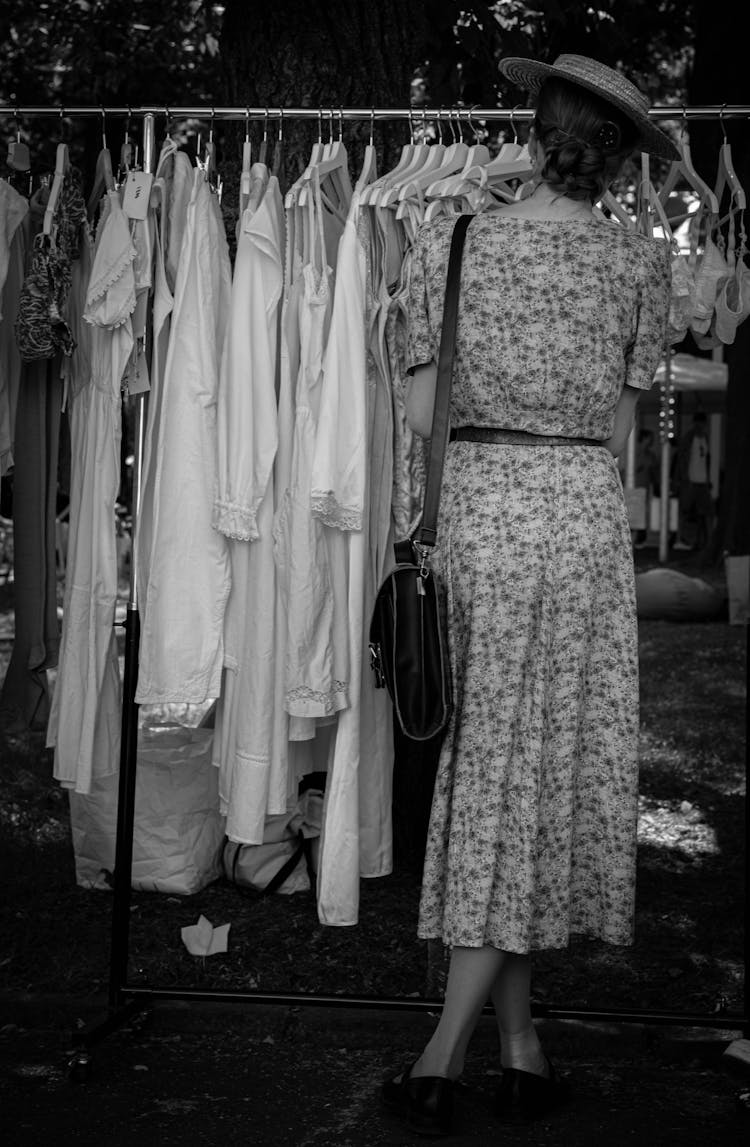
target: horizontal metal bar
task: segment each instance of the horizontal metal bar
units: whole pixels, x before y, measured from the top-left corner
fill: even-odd
[[[201,991],[180,988],[158,989],[128,987],[122,989],[123,996],[144,1001],[173,1000],[191,1002],[270,1004],[292,1006],[317,1006],[397,1011],[423,1011],[438,1012],[442,1007],[442,1000],[413,997],[389,997],[337,995],[333,996],[299,993],[276,993]],[[712,1028],[723,1030],[746,1030],[748,1023],[747,1017],[734,1013],[696,1013],[589,1007],[574,1008],[534,1003],[531,1008],[536,1018],[577,1019],[592,1022],[624,1023],[629,1022],[671,1026]],[[488,1006],[484,1011],[492,1015],[492,1009]]]
[[[534,110],[530,108],[470,108],[465,106],[449,108],[305,108],[205,106],[149,106],[145,107],[101,106],[19,106],[1,105],[0,113],[8,116],[37,117],[54,116],[58,118],[116,116],[136,118],[151,114],[170,118],[189,118],[235,120],[259,120],[284,118],[364,121],[409,120],[447,120],[452,116],[475,120],[527,121],[533,118]],[[750,118],[750,104],[705,105],[686,107],[671,104],[653,106],[648,114],[653,118],[663,120],[718,119]]]

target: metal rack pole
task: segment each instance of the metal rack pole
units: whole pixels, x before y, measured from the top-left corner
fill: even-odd
[[[145,394],[134,396],[134,454],[132,483],[130,588],[126,615],[120,764],[113,897],[109,990],[109,1009],[114,1012],[124,1004],[123,994],[127,981],[131,896],[138,730],[138,707],[135,701],[138,670],[140,623],[138,608],[137,561],[137,536],[142,490],[142,468],[145,425]],[[143,125],[143,165],[145,173],[153,170],[155,138],[155,116],[147,113]]]
[[[59,116],[110,116],[137,117],[151,115],[173,118],[208,118],[232,120],[262,120],[281,117],[316,120],[323,114],[354,121],[371,119],[389,121],[425,118],[429,121],[443,119],[458,112],[476,120],[531,121],[535,113],[531,108],[476,107],[408,108],[373,108],[249,107],[216,105],[164,106],[68,106],[1,105],[0,115],[32,117]],[[721,120],[750,118],[750,104],[700,105],[688,107],[681,105],[655,105],[649,111],[650,117],[657,120]]]

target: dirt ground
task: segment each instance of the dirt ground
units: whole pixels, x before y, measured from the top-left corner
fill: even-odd
[[[314,1008],[159,1005],[145,1025],[138,1024],[110,1036],[95,1048],[88,1079],[76,1083],[68,1074],[70,1008],[26,1009],[16,1000],[0,1033],[0,1096],[5,1142],[15,1147],[52,1144],[56,1147],[169,1147],[201,1145],[220,1147],[398,1147],[415,1142],[397,1118],[380,1112],[378,1083],[413,1057],[435,1023],[430,1015]],[[458,1097],[455,1129],[446,1144],[544,1145],[548,1147],[610,1147],[638,1143],[646,1147],[715,1147],[747,1141],[750,1117],[740,1101],[750,1085],[730,1072],[723,1051],[736,1033],[542,1020],[539,1027],[547,1050],[575,1088],[572,1104],[553,1118],[529,1127],[500,1127],[490,1110],[499,1070],[492,1019],[485,1018],[475,1038]]]

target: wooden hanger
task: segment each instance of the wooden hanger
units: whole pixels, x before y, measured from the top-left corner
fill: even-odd
[[[713,191],[698,173],[693,165],[689,143],[685,135],[684,125],[679,144],[680,158],[672,161],[665,180],[658,193],[660,204],[666,208],[667,202],[674,189],[682,182],[686,184],[698,195],[701,209],[705,207],[711,214],[718,216],[719,208],[717,198]],[[691,213],[686,212],[671,220],[673,225],[686,219]]]
[[[608,188],[600,198],[594,208],[594,213],[603,218],[608,219],[604,209],[609,212],[609,216],[613,216],[629,230],[637,230],[637,223],[636,219]]]
[[[55,170],[53,180],[45,211],[43,223],[43,233],[48,236],[52,236],[54,221],[54,214],[65,177],[70,167],[69,151],[66,143],[61,143],[57,146]],[[60,109],[61,125],[64,115],[64,108]]]
[[[720,206],[726,188],[730,194],[729,213],[746,209],[746,194],[737,176],[734,168],[731,147],[728,141],[723,121],[723,107],[719,115],[723,138],[723,142],[720,148],[717,175],[714,191],[717,201]],[[719,222],[726,222],[728,215]]]
[[[102,146],[97,159],[92,190],[87,205],[87,212],[89,220],[93,219],[102,194],[114,190],[116,185],[112,165],[111,155],[107,145],[105,126],[105,113],[102,107]]]
[[[657,193],[651,180],[650,171],[650,158],[647,152],[641,152],[641,182],[639,186],[639,195],[640,205],[639,216],[642,225],[642,229],[649,237],[653,237],[653,229],[655,219],[663,229],[665,237],[671,242],[673,237],[672,223],[668,217],[661,196],[662,189]]]

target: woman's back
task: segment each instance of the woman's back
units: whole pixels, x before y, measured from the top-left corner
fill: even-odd
[[[457,345],[451,402],[451,419],[453,426],[492,426],[549,434],[607,439],[612,433],[614,411],[624,383],[643,390],[650,387],[658,361],[663,310],[653,302],[668,290],[670,271],[669,245],[593,218],[550,219],[521,216],[504,209],[478,216],[469,227],[463,261]],[[419,362],[435,358],[439,341],[445,278],[453,220],[439,220],[420,229],[413,255],[410,324],[410,361]]]

